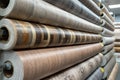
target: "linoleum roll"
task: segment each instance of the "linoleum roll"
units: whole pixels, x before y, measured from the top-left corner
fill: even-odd
[[[6,0],[6,2],[5,2],[2,0],[0,0],[2,5],[4,5],[4,7],[0,7],[3,9],[0,9],[0,16],[12,18],[16,18],[17,19],[31,21],[41,23],[57,26],[62,27],[78,30],[84,31],[88,32],[99,33],[103,30],[102,29],[101,27],[87,21],[83,19],[73,15],[72,14],[65,11],[50,4],[42,0]],[[8,6],[7,4],[6,8],[4,8],[7,2]]]
[[[113,23],[114,21],[114,20],[112,16],[110,14],[108,10],[105,5],[101,3],[100,6],[101,10],[106,13],[106,15],[110,18]]]
[[[105,20],[110,24],[113,26],[114,26],[113,22],[111,20],[106,14],[107,13],[101,12],[100,15],[101,13],[101,18]]]
[[[88,79],[85,80],[101,80],[103,76],[104,72],[102,72],[101,68],[99,68],[91,75],[90,76]]]
[[[113,25],[109,24],[108,22],[103,19],[102,20],[102,25],[101,26],[110,30],[113,31],[115,30]]]
[[[103,32],[100,34],[105,37],[110,37],[114,36],[114,32],[111,31],[105,28],[104,28]]]
[[[103,37],[102,40],[103,44],[106,45],[113,43],[115,40],[115,38],[113,37]]]
[[[119,69],[119,65],[120,64],[116,63],[111,73],[110,74],[110,75],[107,80],[116,80],[116,77]]]
[[[111,59],[104,68],[105,72],[104,71],[103,79],[107,78],[111,72],[116,63],[116,60],[114,56],[111,58]]]
[[[72,45],[77,44],[81,44],[90,43],[101,42],[102,38],[102,36],[100,35],[87,33],[76,31],[71,30],[67,29],[64,29],[56,27],[46,26],[48,25],[37,24],[26,22],[14,20],[6,19],[4,19],[0,21],[0,30],[3,32],[1,36],[0,45],[0,49],[5,50],[15,49],[32,48],[48,47],[55,46]]]
[[[105,54],[109,52],[111,49],[112,51],[113,46],[114,48],[114,43],[104,46],[102,53]]]
[[[114,42],[115,46],[116,47],[120,47],[120,42]]]
[[[105,66],[109,61],[112,57],[114,53],[114,49],[113,49],[110,51],[105,55],[104,54],[103,60],[101,66]]]
[[[101,10],[96,3],[92,0],[78,0],[81,2],[91,10],[96,14],[99,16],[100,16],[100,12]]]
[[[16,51],[7,51],[1,52],[0,57],[0,66],[3,66],[3,73],[5,74],[2,74],[2,80],[40,80],[40,79],[48,76],[62,70],[79,63],[85,60],[98,54],[102,48],[104,46],[100,43],[96,43],[98,44],[93,44],[78,46],[62,47],[58,48],[54,48],[30,50]],[[99,62],[97,62],[96,67],[97,67]],[[90,70],[93,69],[93,66],[92,66]]]
[[[85,80],[94,70],[95,72],[95,69],[99,67],[102,60],[103,55],[101,54],[98,55],[82,63],[77,65],[74,67],[72,67],[64,71],[49,77],[45,79],[42,80]]]
[[[101,22],[100,17],[99,17],[85,6],[80,2],[77,0],[43,0],[54,5],[60,8],[73,14],[86,20],[95,24],[100,25],[101,25]]]
[[[100,0],[92,0],[99,6],[100,5],[102,1]]]
[[[120,47],[114,47],[115,51],[116,52],[120,52]]]
[[[120,29],[115,29],[115,31],[114,32],[116,41],[120,41]]]

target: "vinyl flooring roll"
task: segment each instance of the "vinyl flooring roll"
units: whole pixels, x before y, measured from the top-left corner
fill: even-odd
[[[104,46],[100,43],[96,43],[98,44],[93,44],[78,46],[62,47],[58,48],[54,48],[30,50],[16,51],[7,51],[1,52],[0,57],[0,67],[3,66],[3,69],[0,69],[0,70],[4,70],[1,72],[3,72],[1,78],[3,80],[39,80],[50,75],[62,70],[79,63],[89,58],[98,54],[102,48]],[[96,67],[97,67],[99,62],[97,62]],[[93,69],[93,65],[91,68]]]
[[[105,37],[110,37],[114,36],[114,32],[111,31],[105,28],[104,28],[103,32],[100,34]]]
[[[115,40],[115,38],[113,37],[104,37],[103,36],[102,41],[104,45],[108,45],[114,42]]]
[[[93,0],[99,7],[102,1],[100,0]]]
[[[119,65],[120,64],[116,63],[111,73],[110,74],[110,75],[107,80],[116,80],[116,77],[119,69]]]
[[[112,50],[107,53],[107,54],[103,56],[103,60],[101,66],[105,66],[109,61],[112,57],[114,53],[114,49],[112,49]]]
[[[83,32],[75,31],[67,29],[63,29],[63,28],[47,26],[48,25],[37,24],[26,22],[14,20],[6,19],[4,19],[0,21],[0,29],[2,33],[0,43],[0,49],[5,50],[15,49],[32,48],[48,47],[55,46],[72,45],[78,44],[93,43],[97,42],[101,42],[102,38],[102,36],[100,35],[87,33]]]
[[[114,56],[111,58],[111,59],[104,68],[105,70],[103,78],[104,79],[108,77],[109,77],[109,75],[113,69],[114,65],[115,67],[116,61],[116,60]]]
[[[115,30],[113,25],[112,25],[103,19],[102,21],[102,25],[101,26],[110,30],[113,31]]]
[[[103,30],[102,29],[101,27],[91,23],[83,19],[73,15],[65,11],[50,4],[42,0],[6,0],[6,2],[5,2],[2,0],[1,0],[1,4],[5,6],[4,7],[0,7],[3,9],[0,9],[0,16],[12,18],[23,20],[36,22],[41,23],[57,26],[62,27],[78,30],[84,31],[88,32],[99,33]],[[7,2],[7,6],[4,5],[6,5]]]
[[[115,51],[116,52],[120,52],[120,47],[114,47]]]
[[[114,48],[114,43],[104,46],[102,53],[105,54],[109,52],[111,49],[112,51],[113,46]]]
[[[96,14],[99,16],[100,16],[100,12],[101,10],[96,3],[92,0],[78,0],[81,2],[91,10]]]
[[[42,80],[85,80],[94,70],[95,72],[95,69],[99,67],[102,60],[103,55],[101,54],[98,55],[82,63],[77,65],[74,67],[72,67],[62,72],[49,77],[45,79]]]
[[[77,0],[43,0],[54,5],[60,8],[73,14],[86,20],[95,24],[100,25],[101,25],[101,22],[100,17],[99,17],[85,6],[80,2]]]
[[[113,23],[114,21],[114,20],[112,16],[110,14],[108,10],[105,5],[101,3],[100,6],[101,10],[106,13],[106,15],[110,18]]]
[[[102,79],[104,72],[101,71],[101,68],[99,68],[91,75],[90,76],[88,79],[85,80],[102,80]]]
[[[120,29],[115,29],[114,34],[115,34],[115,38],[116,40],[114,41],[120,41]]]
[[[115,46],[116,47],[120,47],[120,42],[114,42]]]

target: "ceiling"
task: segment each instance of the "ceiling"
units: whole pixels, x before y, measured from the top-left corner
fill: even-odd
[[[104,4],[105,3],[108,7],[108,5],[120,4],[120,0],[102,0]],[[116,15],[120,15],[120,8],[115,8],[117,9],[108,9],[111,11]]]

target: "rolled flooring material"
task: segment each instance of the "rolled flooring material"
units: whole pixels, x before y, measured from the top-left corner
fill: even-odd
[[[101,50],[103,46],[101,43],[97,43],[99,44],[93,44],[78,46],[62,47],[58,48],[54,48],[30,50],[16,51],[5,51],[1,52],[0,57],[0,66],[4,66],[0,70],[4,70],[2,72],[1,79],[4,80],[39,80],[55,73],[65,69],[81,62],[98,54]],[[98,61],[97,64],[96,66],[98,66]],[[93,69],[93,65],[91,68]]]
[[[85,80],[101,80],[103,76],[104,72],[100,69],[102,68],[98,68],[94,73],[90,75],[90,77]]]
[[[91,10],[96,14],[99,16],[100,16],[100,12],[101,10],[96,3],[92,0],[78,0],[81,2]]]
[[[99,7],[102,1],[100,0],[93,0]]]
[[[95,24],[100,25],[101,25],[101,21],[100,17],[97,16],[97,15],[87,8],[87,7],[77,0],[43,0],[58,7],[64,10],[73,14],[86,20]]]
[[[115,46],[116,47],[120,47],[120,42],[114,42]]]
[[[110,30],[113,31],[115,30],[113,25],[112,25],[103,19],[102,20],[102,25],[101,26]]]
[[[114,45],[114,43],[104,46],[102,53],[103,54],[105,55],[107,53],[111,50],[113,49]]]
[[[101,17],[101,18],[105,20],[114,27],[114,25],[110,18],[105,14],[107,13],[101,12],[100,11]]]
[[[88,33],[76,31],[62,28],[57,27],[53,27],[46,25],[32,23],[20,21],[7,19],[2,19],[0,22],[0,29],[2,33],[0,43],[0,49],[3,50],[17,49],[32,48],[48,47],[57,46],[61,46],[70,45],[81,44],[92,43],[101,42],[102,38],[102,36],[101,35]]]
[[[113,37],[104,37],[102,38],[102,42],[104,45],[108,45],[114,42],[115,40],[115,38]]]
[[[116,80],[117,75],[119,68],[119,67],[118,63],[116,63],[111,73],[110,74],[110,75],[107,80]]]
[[[106,14],[110,19],[113,23],[115,20],[114,19],[110,14],[108,10],[104,4],[100,3],[99,5],[102,11],[106,13]]]
[[[87,77],[94,71],[95,71],[95,69],[99,67],[102,60],[103,55],[101,54],[98,55],[82,63],[77,65],[74,67],[72,67],[68,69],[57,74],[51,76],[47,78],[41,80],[86,80]]]
[[[116,52],[120,52],[120,47],[114,47],[115,51]]]
[[[107,53],[107,54],[103,56],[103,60],[101,66],[105,66],[109,61],[112,57],[114,53],[114,49],[112,49],[112,50]]]
[[[2,7],[1,8],[3,9],[0,9],[0,16],[5,17],[13,18],[23,20],[35,22],[47,24],[55,26],[63,27],[72,29],[77,30],[85,31],[87,32],[100,33],[103,29],[101,27],[87,21],[74,15],[54,6],[42,0],[5,0],[9,2],[7,2],[3,3],[5,2],[2,0],[1,0],[1,4],[5,6],[6,5],[7,5],[6,8]]]
[[[114,36],[114,32],[111,31],[105,28],[104,28],[103,32],[100,34],[105,37],[110,37]]]
[[[116,60],[114,56],[111,58],[111,59],[104,68],[105,72],[104,71],[103,79],[107,78],[108,76],[109,78],[109,75],[113,69],[114,65],[115,67],[116,61]]]

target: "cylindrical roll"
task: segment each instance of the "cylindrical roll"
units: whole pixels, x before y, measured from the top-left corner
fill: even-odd
[[[100,34],[105,37],[110,37],[114,36],[114,32],[111,31],[105,28],[104,28],[103,32]]]
[[[101,17],[99,17],[85,6],[80,2],[77,0],[43,0],[50,3],[60,8],[73,14],[86,20],[88,20],[88,21],[98,25],[101,25],[100,18]]]
[[[78,0],[81,2],[91,10],[96,14],[99,16],[100,16],[100,12],[101,10],[96,3],[92,0]]]
[[[101,68],[99,68],[91,75],[90,76],[88,79],[85,80],[101,80],[103,76],[104,72],[101,71]]]
[[[103,19],[102,20],[102,25],[101,26],[108,29],[112,31],[114,31],[114,26],[110,24],[106,21]]]
[[[120,52],[120,47],[114,47],[115,51],[116,52]]]
[[[120,41],[120,29],[115,29],[114,33],[115,35],[115,41]]]
[[[116,47],[120,47],[120,42],[114,42],[115,46]]]
[[[115,38],[113,37],[103,37],[102,40],[103,44],[106,45],[113,43],[115,40]]]
[[[105,72],[104,71],[103,79],[107,78],[111,72],[116,62],[116,60],[114,56],[111,58],[111,59],[104,68]]]
[[[98,44],[93,44],[78,46],[63,47],[57,48],[42,49],[34,50],[15,51],[7,51],[1,52],[0,57],[0,66],[3,66],[3,69],[2,80],[40,80],[40,79],[48,76],[62,70],[79,63],[91,57],[97,55],[95,54],[99,53],[103,46],[101,43],[96,43]],[[12,67],[10,69],[8,66],[8,65]],[[97,61],[97,65],[98,67],[98,63]],[[10,74],[9,72],[10,70]]]
[[[113,22],[111,20],[106,14],[107,13],[101,12],[100,15],[101,13],[101,18],[105,20],[110,24],[113,26],[114,26]]]
[[[0,16],[2,16],[6,17],[19,19],[24,20],[36,22],[41,23],[57,26],[62,27],[78,30],[86,31],[87,32],[99,33],[103,30],[102,29],[101,27],[87,21],[83,19],[73,15],[52,5],[42,0],[7,0],[5,1],[10,1],[5,3],[3,0],[1,2],[2,5],[6,5],[6,3],[9,5],[5,7],[7,8],[4,8],[0,9]]]
[[[99,6],[101,4],[101,0],[92,0]]]
[[[76,31],[71,30],[67,29],[64,29],[56,27],[46,26],[48,25],[37,24],[26,22],[14,20],[6,19],[4,19],[0,21],[0,30],[4,33],[1,35],[2,39],[0,41],[0,49],[5,50],[15,49],[32,48],[48,47],[53,46],[61,46],[66,45],[81,44],[90,43],[101,42],[102,38],[102,36],[100,35],[87,33]]]
[[[103,60],[101,66],[105,66],[109,61],[112,57],[114,53],[114,49],[113,49],[110,51],[105,55],[104,54]]]
[[[95,72],[95,69],[99,67],[102,60],[103,55],[101,54],[98,55],[82,63],[77,65],[74,67],[68,69],[64,71],[49,77],[45,79],[42,80],[85,80],[94,70]]]
[[[107,80],[116,80],[116,78],[119,68],[119,64],[117,62],[114,67]]]
[[[111,20],[113,23],[115,21],[111,15],[110,14],[108,10],[105,5],[101,3],[102,4],[99,4],[100,7],[102,11],[106,13],[106,14]]]
[[[112,51],[113,46],[114,48],[114,43],[104,46],[102,53],[105,54],[109,52],[111,49]]]

